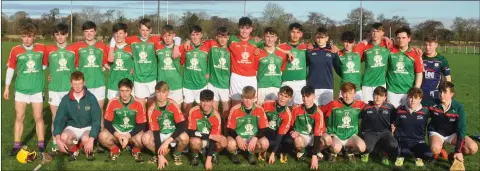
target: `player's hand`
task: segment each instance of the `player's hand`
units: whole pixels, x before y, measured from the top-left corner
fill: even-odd
[[[368,45],[368,41],[367,40],[363,40],[358,44]]]
[[[9,98],[9,89],[6,87],[3,94],[4,99],[8,100]]]
[[[134,69],[132,68],[130,71],[130,75],[132,75],[133,77],[134,73]]]
[[[207,79],[209,79],[209,74],[206,74],[205,77]]]
[[[52,78],[50,74],[49,74],[47,78],[47,81],[50,82],[51,82]]]
[[[68,149],[68,148],[64,142],[62,141],[57,141],[58,150],[61,152],[66,153],[67,153]]]
[[[290,62],[294,60],[295,56],[291,51],[287,51],[286,55],[287,53],[287,57]]]
[[[315,48],[314,47],[312,43],[308,43],[307,46],[307,50],[311,50]]]
[[[161,169],[165,168],[168,164],[168,162],[164,156],[165,155],[159,155],[158,158],[157,169]]]
[[[413,49],[415,51],[418,56],[422,56],[423,55],[423,51],[419,48],[415,46],[411,49]]]
[[[261,49],[260,48],[256,48],[254,52],[255,57],[256,56],[260,54]]]
[[[239,136],[237,136],[236,139],[238,147],[242,150],[245,151],[247,148],[245,140],[241,137]]]
[[[458,159],[460,162],[464,162],[463,154],[461,153],[455,153],[454,155],[454,159]]]
[[[256,36],[252,38],[254,39],[256,43],[260,42],[262,39],[260,37]]]
[[[183,44],[184,49],[188,51],[191,49],[191,41],[188,39],[184,41],[186,42]]]
[[[205,169],[207,170],[211,170],[212,168],[212,156],[207,156],[205,164]]]
[[[253,137],[248,144],[248,151],[249,151],[253,152],[255,149],[257,142],[258,138],[257,137]]]
[[[275,162],[275,153],[272,152],[269,157],[268,163],[270,164],[274,164]]]
[[[291,131],[290,133],[292,138],[294,139],[298,137],[299,135],[300,134],[296,131]]]
[[[173,59],[175,59],[181,56],[181,54],[178,46],[174,46],[172,56]]]
[[[315,170],[319,169],[318,168],[318,159],[316,155],[314,155],[313,157],[312,155],[311,165],[310,169]]]
[[[124,134],[126,135],[122,135],[120,139],[120,143],[123,149],[126,148],[127,144],[128,145],[130,137],[131,138],[130,134]]]
[[[392,135],[393,135],[396,128],[394,125],[395,124],[391,124]]]
[[[163,143],[160,147],[158,151],[158,154],[165,155],[167,152],[169,143]]]
[[[331,45],[331,49],[332,47],[331,52],[336,53],[340,50],[336,45],[332,44]]]
[[[84,145],[84,150],[86,154],[91,154],[93,151],[94,140],[93,138],[89,138],[89,139],[87,143],[87,144]]]

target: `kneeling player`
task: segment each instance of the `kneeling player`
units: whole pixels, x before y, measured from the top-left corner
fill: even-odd
[[[248,162],[253,165],[257,163],[254,154],[257,153],[266,151],[269,145],[268,139],[264,137],[265,133],[265,129],[267,125],[267,119],[265,113],[263,109],[260,105],[255,104],[256,94],[255,88],[251,86],[245,86],[242,91],[242,103],[234,106],[231,110],[228,118],[227,125],[227,129],[229,133],[227,151],[231,153],[231,159],[234,164],[239,164],[238,153],[237,149],[239,148],[243,151],[248,151]]]
[[[164,169],[168,163],[165,156],[169,151],[169,146],[174,147],[178,144],[173,156],[176,165],[181,165],[181,153],[188,144],[189,138],[185,132],[184,123],[185,120],[183,115],[180,110],[179,106],[173,100],[168,98],[169,90],[167,83],[162,80],[155,85],[155,99],[148,109],[149,128],[150,130],[146,132],[142,138],[143,145],[156,154],[150,161],[154,163],[157,162],[158,169]]]
[[[323,113],[318,106],[314,103],[316,98],[315,89],[309,86],[304,86],[301,90],[303,105],[295,107],[292,112],[292,117],[293,129],[290,134],[294,141],[295,147],[297,151],[297,159],[302,160],[304,159],[305,149],[308,146],[313,146],[313,151],[311,165],[310,169],[318,169],[318,158],[322,159],[324,157],[320,152],[323,147],[330,145],[330,142],[325,141],[325,140],[322,136],[325,130],[324,117]]]
[[[143,160],[140,154],[141,150],[143,147],[141,140],[146,123],[146,118],[142,102],[135,100],[131,94],[133,87],[133,82],[127,78],[123,78],[118,84],[118,89],[120,93],[120,97],[118,97],[111,99],[107,106],[104,121],[104,128],[99,135],[99,140],[102,145],[110,149],[110,160],[116,160],[120,154],[120,150],[116,143],[120,143],[121,147],[125,148],[129,143],[133,144],[132,154],[137,162],[142,162]]]
[[[361,153],[365,151],[366,146],[364,141],[358,136],[358,122],[360,111],[366,104],[359,100],[354,100],[356,92],[356,85],[350,82],[345,82],[340,88],[342,94],[342,98],[340,98],[327,104],[326,106],[322,107],[322,112],[324,112],[327,119],[327,132],[331,137],[331,143],[330,149],[332,153],[330,156],[329,161],[334,161],[338,153],[344,148],[350,161],[355,161],[354,154],[352,153]],[[326,139],[328,142],[330,137],[326,136]]]
[[[221,118],[219,114],[213,107],[214,92],[207,89],[200,92],[200,105],[193,108],[189,111],[188,132],[190,139],[190,147],[193,154],[192,165],[197,166],[199,162],[198,152],[206,150],[206,159],[205,168],[208,170],[212,169],[212,162],[218,165],[218,161],[217,154],[227,146],[227,139],[221,135]]]

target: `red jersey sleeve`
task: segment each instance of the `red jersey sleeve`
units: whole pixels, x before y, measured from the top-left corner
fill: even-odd
[[[322,107],[321,106],[321,111],[322,111],[325,118],[328,118],[330,115],[332,111],[333,105],[335,101],[332,101],[330,102],[326,105]]]
[[[185,50],[184,46],[180,46],[179,49],[180,54],[181,52],[180,60],[180,64],[183,65],[185,64],[186,56],[186,48]]]
[[[212,127],[211,128],[210,134],[213,135],[220,135],[221,133],[221,121],[220,116],[216,110],[214,112],[214,116],[212,116],[209,120]]]
[[[117,100],[117,98],[116,98],[112,100],[108,103],[104,116],[104,119],[108,121],[113,121],[114,117],[114,114],[115,104],[114,104]]]
[[[158,111],[155,111],[155,105],[153,102],[153,105],[152,103],[148,109],[148,113],[147,113],[149,121],[149,124],[148,124],[151,131],[158,131],[159,129],[159,125],[157,121],[157,118],[159,115]]]
[[[287,54],[282,52],[278,50],[276,50],[276,55],[282,58],[282,62],[281,69],[282,73],[286,68],[287,58]]]
[[[292,114],[288,108],[287,106],[285,113],[284,111],[281,116],[282,122],[278,130],[278,134],[283,135],[285,135],[288,131],[290,128],[292,124],[291,122],[292,120]]]
[[[147,119],[146,121],[146,116],[145,111],[143,106],[140,101],[135,101],[135,110],[137,111],[136,118],[136,123],[139,124],[146,123]]]
[[[423,62],[423,61],[420,55],[419,55],[415,53],[414,58],[414,69],[415,73],[422,73],[424,69]]]
[[[197,124],[196,120],[199,118],[194,114],[196,114],[195,111],[200,109],[199,108],[198,106],[191,108],[190,112],[189,110],[188,121],[188,129],[191,130],[195,130],[196,132],[197,128]]]
[[[44,54],[42,63],[43,63],[44,66],[48,66],[48,61],[49,51],[47,46],[44,46],[44,49],[43,54]]]
[[[13,47],[10,53],[7,65],[7,67],[14,69],[16,69],[17,58],[16,60],[18,53],[19,55],[17,48],[17,47],[21,46],[20,44],[19,46],[15,46],[14,49]]]
[[[174,117],[175,123],[179,123],[185,121],[185,120],[184,116],[180,110],[179,106],[172,100],[169,102],[174,105],[172,106],[176,106],[171,108],[171,109],[174,115]]]
[[[230,111],[227,121],[227,128],[234,129],[236,128],[236,123],[237,113],[236,111],[240,109],[240,105],[241,104],[237,105],[231,108]]]
[[[364,61],[365,59],[364,54],[365,48],[366,46],[362,43],[357,44],[353,49],[353,53],[354,52],[360,53],[359,54],[361,58],[361,61]]]
[[[125,41],[128,45],[129,45],[134,42],[135,36],[130,36],[126,38]]]
[[[314,136],[321,136],[325,131],[326,127],[324,123],[324,119],[323,112],[320,110],[319,109],[317,113],[314,117],[315,121],[314,132]]]
[[[157,50],[161,50],[165,48],[165,46],[163,44],[159,43],[158,43],[154,45],[155,47],[155,53]]]
[[[301,107],[299,106],[295,107],[294,107],[291,114],[291,125],[289,126],[293,127],[295,123],[297,115],[299,111],[300,109],[301,111]]]
[[[106,64],[108,64],[108,54],[109,48],[102,43],[99,43],[99,47],[97,47],[103,50],[102,66]]]
[[[71,47],[73,50],[75,54],[75,68],[78,68],[79,66],[79,51],[78,53],[79,47],[79,43],[77,42],[78,43],[74,43]]]
[[[266,114],[264,110],[261,106],[257,105],[256,107],[257,113],[258,111],[257,115],[259,118],[258,125],[259,129],[261,129],[266,128],[268,124],[268,120],[266,116]]]

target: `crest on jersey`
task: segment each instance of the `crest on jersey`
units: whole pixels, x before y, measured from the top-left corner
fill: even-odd
[[[401,56],[400,56],[398,61],[397,62],[395,66],[396,66],[396,70],[393,72],[396,73],[407,74],[407,72],[405,70],[405,65],[403,61],[403,57]]]
[[[246,131],[245,132],[246,135],[253,135],[254,133],[253,131],[254,127],[252,123],[251,125],[251,120],[249,119],[248,118],[247,123],[244,127]]]
[[[434,65],[436,69],[437,68],[439,67],[439,63],[435,63]]]
[[[87,57],[87,65],[85,67],[89,68],[90,67],[98,67],[100,66],[95,63],[96,62],[96,58],[94,54],[94,50],[92,49],[89,50],[89,55]]]
[[[376,53],[374,57],[374,65],[371,67],[380,67],[384,66],[383,61],[382,63],[383,58],[380,54],[379,56],[379,51],[377,50],[374,52]]]
[[[351,128],[354,127],[350,125],[351,120],[352,120],[350,116],[349,117],[349,112],[345,112],[345,114],[342,119],[342,125],[338,126],[340,128]]]
[[[326,57],[332,57],[331,53],[326,53]]]
[[[58,62],[59,66],[59,68],[55,71],[68,71],[70,70],[67,66],[68,61],[65,59],[64,54],[65,53],[60,53],[60,57],[61,56]]]
[[[140,60],[139,58],[138,63],[150,63],[153,61],[149,61],[147,58],[148,55],[146,51],[145,50],[145,45],[141,45],[142,49],[140,53],[139,52],[139,56]]]
[[[190,61],[190,65],[191,66],[187,67],[187,69],[196,71],[200,71],[202,70],[198,68],[199,60],[198,62],[197,53],[195,52],[193,53],[193,57]]]
[[[27,68],[27,70],[23,72],[26,73],[32,73],[39,72],[39,71],[35,69],[36,64],[35,61],[32,60],[32,56],[33,55],[29,54],[27,55],[29,59],[26,64]]]

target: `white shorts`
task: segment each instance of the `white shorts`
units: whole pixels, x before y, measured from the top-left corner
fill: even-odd
[[[119,91],[108,89],[107,92],[107,99],[110,100],[116,97],[119,97],[120,96]],[[134,91],[135,90],[132,90],[131,95],[134,96],[135,96]]]
[[[97,101],[100,101],[105,99],[105,86],[101,86],[103,87],[93,88],[87,89],[96,97]]]
[[[306,80],[299,80],[295,81],[286,81],[282,83],[282,86],[288,86],[292,88],[293,90],[293,96],[288,105],[291,106],[295,104],[297,105],[302,104],[303,104],[302,96],[301,94],[301,90],[305,85],[306,87]]]
[[[320,106],[326,105],[328,103],[332,101],[333,101],[333,89],[315,89],[315,97],[316,95],[315,103]]]
[[[334,134],[330,134],[332,135],[332,138],[336,138],[336,139],[340,140],[342,146],[345,146],[347,142],[351,139],[353,138],[351,137],[359,137],[357,135],[353,135],[349,138],[344,140],[342,140],[335,135]]]
[[[452,142],[454,139],[455,137],[456,139],[456,133],[450,135],[445,137],[438,133],[433,131],[430,131],[429,134],[430,140],[432,136],[438,136],[442,139],[443,143],[453,144],[452,143]]]
[[[165,134],[161,134],[160,132],[160,137],[161,143],[162,143],[170,137],[173,133]],[[177,140],[175,140],[171,142],[170,145],[171,147],[175,147],[177,142],[175,141]]]
[[[261,105],[265,102],[263,101],[271,100],[275,100],[277,99],[277,95],[279,90],[279,88],[273,87],[270,87],[266,88],[258,88],[257,99],[257,104]]]
[[[69,91],[64,92],[60,92],[50,91],[48,92],[49,96],[49,104],[55,106],[59,106],[60,103],[63,97],[69,93]]]
[[[407,94],[398,94],[388,91],[387,96],[387,102],[390,103],[396,108],[401,105],[406,104],[407,100]]]
[[[210,91],[211,89],[214,93],[214,101],[228,102],[230,99],[230,94],[229,89],[224,89],[218,88],[209,83],[207,86]]]
[[[72,131],[75,135],[76,140],[79,141],[81,140],[81,138],[86,131],[90,131],[91,130],[91,126],[86,127],[82,128],[76,128],[71,126],[67,126],[65,129],[66,130],[68,130]]]
[[[309,135],[299,134],[302,138],[303,136],[304,141],[304,145],[305,147],[308,146],[313,146],[313,140],[314,142],[313,134]]]
[[[368,103],[369,101],[373,101],[373,97],[374,89],[377,87],[362,86],[362,96],[363,102]],[[382,87],[386,88],[386,85],[385,84],[380,86],[382,86]]]
[[[231,74],[230,85],[230,96],[232,99],[233,100],[241,100],[242,91],[244,87],[249,86],[251,86],[257,89],[257,80],[256,76],[243,76],[233,73]]]
[[[184,100],[182,100],[186,103],[193,103],[194,101],[198,103],[200,102],[200,92],[205,89],[207,89],[207,86],[206,86],[202,88],[197,90],[192,90],[185,88],[183,88],[183,89]]]
[[[15,101],[24,102],[28,103],[26,104],[35,103],[42,103],[43,101],[43,94],[42,92],[30,95],[24,94],[19,92],[15,92]]]
[[[155,89],[156,81],[154,81],[147,83],[143,83],[135,82],[134,80],[134,85],[135,89],[134,90],[134,94],[139,98],[145,98],[152,97],[155,93]]]
[[[357,91],[355,95],[354,100],[362,100],[362,95],[363,95],[361,90],[359,91]],[[343,97],[341,91],[339,91],[339,97],[342,98]]]
[[[179,90],[170,90],[169,93],[169,98],[173,99],[177,104],[181,104],[183,101],[183,90],[181,89],[177,89]]]

